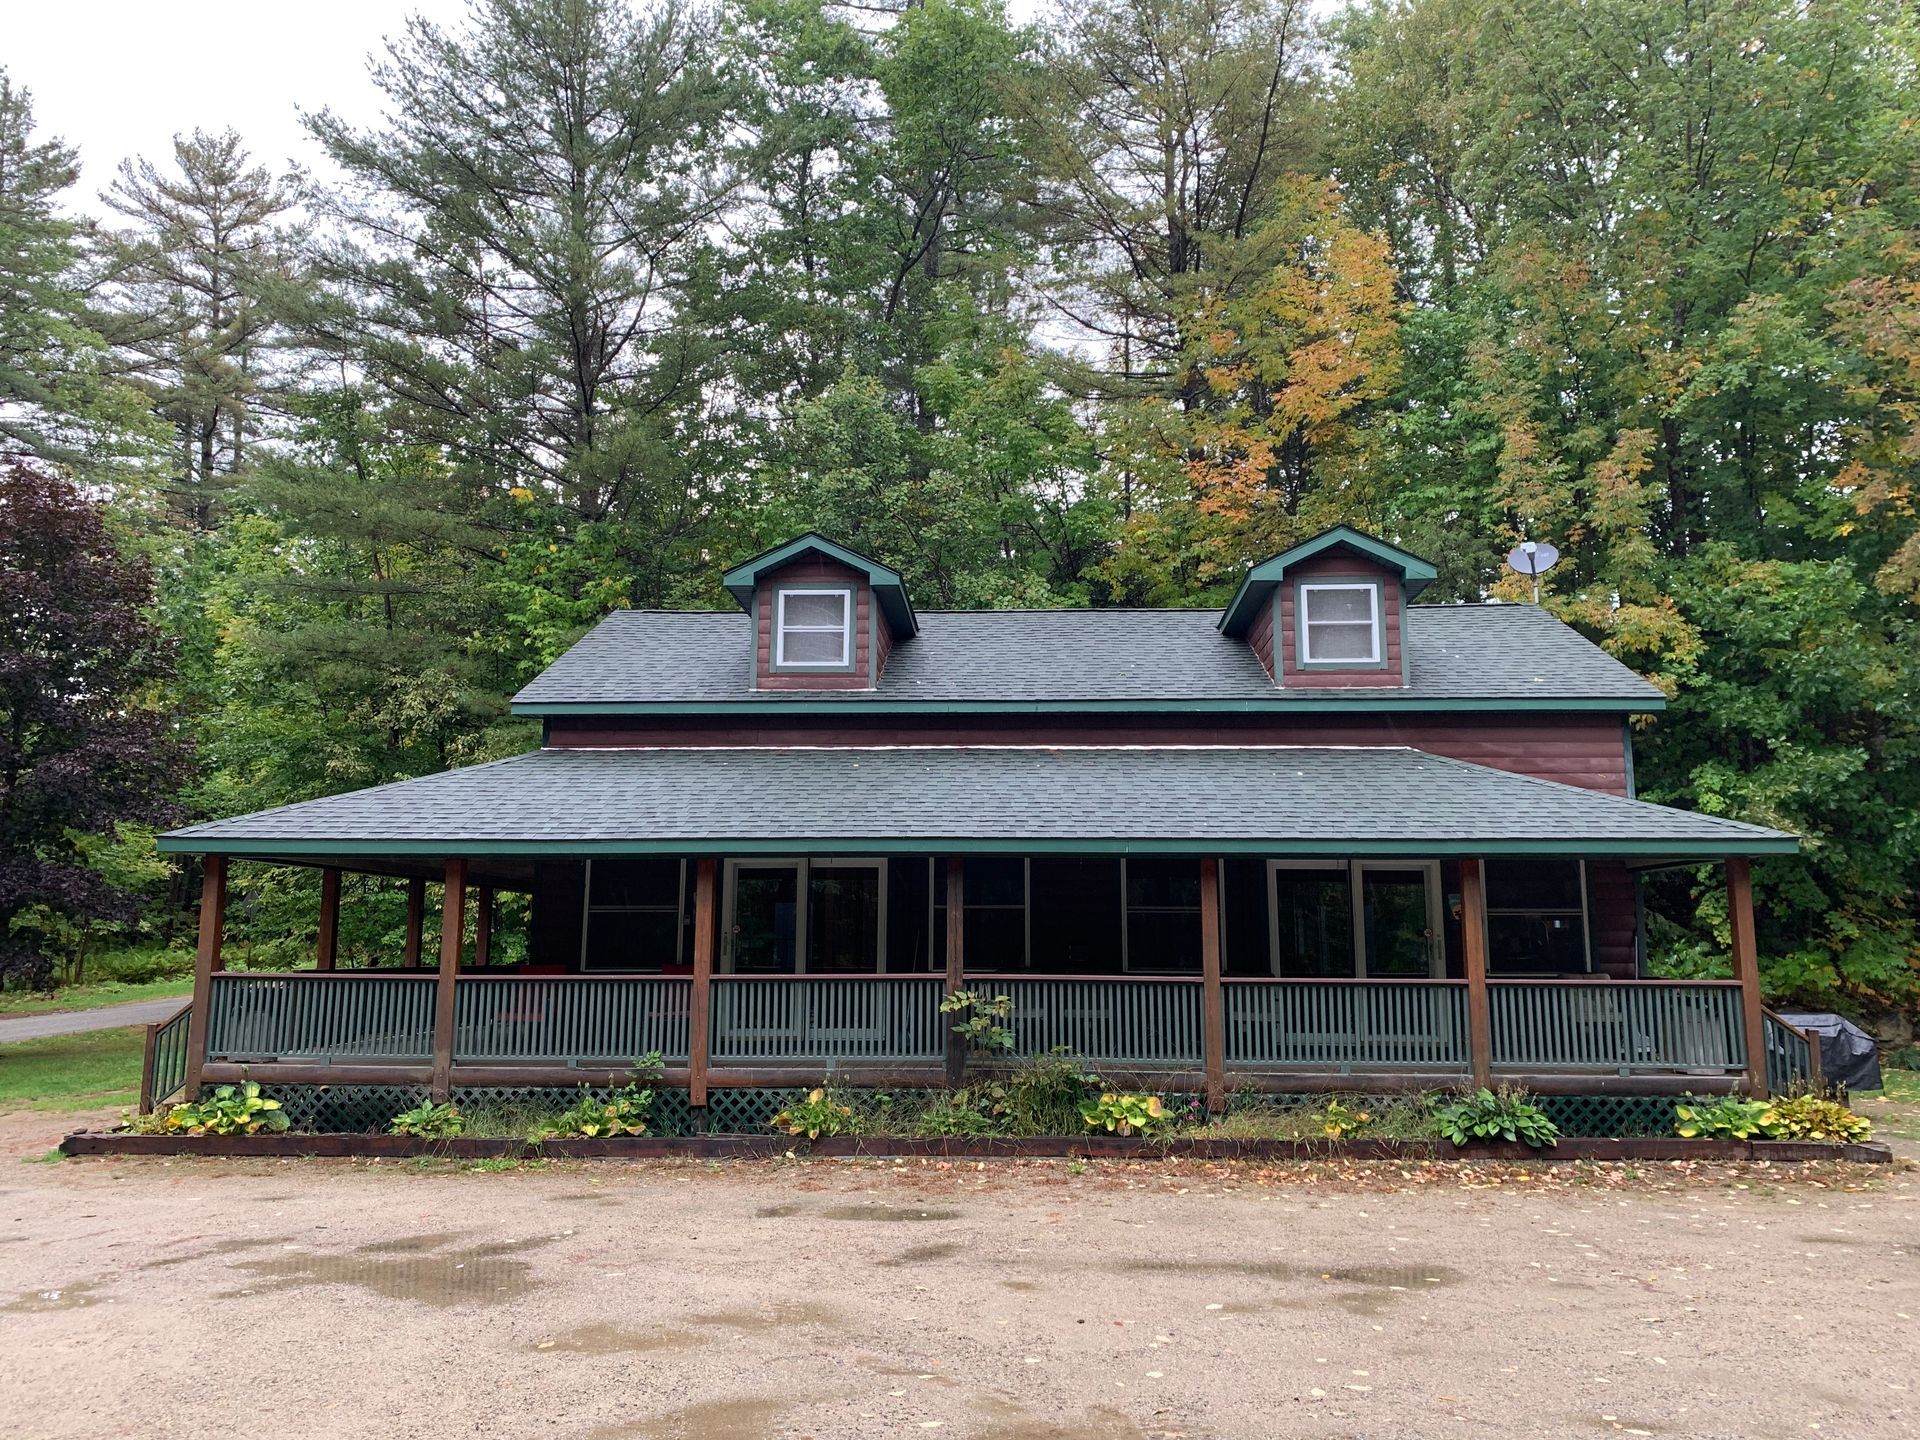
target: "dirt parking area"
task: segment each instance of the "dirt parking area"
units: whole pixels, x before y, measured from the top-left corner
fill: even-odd
[[[27,1125],[0,1126],[0,1427],[8,1436],[557,1437],[678,1440],[924,1436],[1128,1440],[1132,1437],[1909,1436],[1920,1432],[1920,1169],[1834,1167],[1294,1167],[932,1163],[574,1164],[492,1171],[446,1164],[88,1160],[22,1164],[48,1140]]]

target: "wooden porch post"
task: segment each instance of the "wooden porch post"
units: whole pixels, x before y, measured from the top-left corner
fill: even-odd
[[[1467,985],[1467,1005],[1470,1062],[1474,1086],[1491,1086],[1491,1039],[1490,1002],[1487,981],[1487,945],[1484,864],[1480,857],[1468,857],[1461,860],[1462,931],[1464,972]]]
[[[450,1096],[455,1013],[455,986],[463,944],[465,917],[467,860],[451,859],[446,862],[440,953],[435,1005],[434,1047],[431,1078],[431,1095],[434,1102],[443,1104]]]
[[[336,867],[326,867],[322,871],[316,954],[316,969],[331,972],[336,969],[338,941],[338,923],[341,887],[341,871]]]
[[[1216,1114],[1224,1112],[1226,1105],[1225,1029],[1221,942],[1221,898],[1218,859],[1204,856],[1200,863],[1200,896],[1202,983],[1202,1037],[1208,1111]]]
[[[224,855],[207,855],[204,859],[192,1006],[190,1014],[185,1079],[185,1099],[190,1103],[200,1098],[202,1070],[206,1060],[212,974],[220,970],[225,917],[228,861]]]
[[[703,857],[696,861],[692,983],[689,1014],[689,1104],[697,1109],[707,1105],[711,1015],[711,987],[717,936],[715,881],[717,864],[713,858]]]
[[[489,886],[476,887],[474,968],[490,966],[492,934],[495,904],[495,890]]]
[[[1765,1054],[1764,1016],[1757,957],[1757,946],[1749,860],[1743,857],[1729,858],[1725,864],[1728,893],[1728,912],[1734,973],[1741,986],[1741,1002],[1746,1054],[1746,1081],[1749,1095],[1765,1098],[1769,1089]]]
[[[964,923],[964,862],[958,855],[946,858],[945,901],[946,917],[945,994],[950,997],[965,988]],[[958,1089],[964,1084],[966,1045],[965,1038],[956,1032],[952,1023],[956,1016],[943,1016],[946,1021],[946,1082],[950,1089]]]
[[[407,893],[404,952],[403,962],[406,969],[415,970],[420,969],[426,881],[418,877],[407,880]]]

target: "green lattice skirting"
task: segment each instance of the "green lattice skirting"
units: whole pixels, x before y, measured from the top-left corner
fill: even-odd
[[[423,1087],[377,1085],[265,1086],[265,1093],[281,1101],[295,1130],[320,1133],[386,1132],[393,1116],[428,1099]],[[651,1130],[658,1135],[766,1133],[772,1116],[807,1093],[803,1088],[726,1088],[711,1090],[704,1115],[692,1109],[685,1089],[656,1090]],[[1535,1098],[1564,1135],[1596,1138],[1672,1135],[1676,1096],[1614,1095],[1544,1095]],[[452,1101],[465,1111],[512,1106],[559,1110],[573,1103],[579,1091],[552,1087],[456,1087]],[[1265,1106],[1325,1104],[1327,1095],[1250,1095],[1245,1100]],[[903,1113],[922,1107],[933,1092],[888,1092]],[[1169,1095],[1169,1106],[1183,1107],[1196,1096]],[[605,1087],[592,1087],[589,1093],[603,1100],[610,1093]]]

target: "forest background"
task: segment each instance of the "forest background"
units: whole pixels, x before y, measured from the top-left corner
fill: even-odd
[[[1641,796],[1801,832],[1804,854],[1757,864],[1765,980],[1774,997],[1849,1008],[1907,1039],[1920,1004],[1920,499],[1920,161],[1913,10],[1888,0],[1374,0],[1334,10],[1293,0],[1085,0],[1016,24],[997,0],[830,5],[814,0],[478,0],[457,25],[410,21],[374,63],[385,115],[363,127],[322,109],[304,121],[330,162],[327,182],[255,161],[242,134],[192,132],[80,193],[80,156],[34,124],[30,74],[0,73],[0,568],[17,638],[0,650],[0,967],[10,986],[177,964],[194,878],[154,856],[152,830],[509,755],[538,740],[506,699],[612,607],[721,607],[724,564],[812,528],[898,567],[923,607],[1220,605],[1245,565],[1339,521],[1380,534],[1438,563],[1431,600],[1526,597],[1501,558],[1522,537],[1560,548],[1542,603],[1663,687],[1671,704],[1635,734]],[[1662,973],[1711,973],[1725,949],[1720,890],[1685,870],[1648,883],[1650,948]],[[312,948],[313,875],[253,867],[231,922],[246,964],[287,963]],[[346,913],[345,963],[397,945],[399,901],[372,889]]]

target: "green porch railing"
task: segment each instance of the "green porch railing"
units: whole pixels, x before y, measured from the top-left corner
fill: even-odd
[[[1705,982],[1556,980],[1535,982],[1489,981],[1492,1060],[1494,1067],[1604,1070],[1624,1074],[1669,1071],[1734,1071],[1746,1064],[1738,982]]]
[[[456,978],[453,1059],[459,1062],[627,1062],[656,1051],[667,1061],[685,1062],[689,1052],[690,978],[678,976],[504,976],[462,975]]]
[[[235,1063],[282,1060],[346,1063],[429,1060],[433,1049],[435,979],[432,975],[358,974],[351,972],[309,972],[300,974],[219,973],[211,977],[207,1023],[207,1057],[209,1061]]]
[[[939,976],[815,976],[715,976],[711,983],[710,1059],[716,1064],[785,1061],[934,1061],[943,1055],[947,1020],[938,1010],[944,983]]]
[[[1226,1062],[1229,1066],[1321,1070],[1389,1069],[1463,1071],[1470,1066],[1465,983],[1445,980],[1369,980],[1231,979],[1224,982]]]
[[[1013,1005],[1014,1056],[1029,1058],[1062,1046],[1094,1063],[1147,1067],[1198,1067],[1201,1063],[1201,982],[1196,978],[1177,977],[1056,978],[967,975],[966,988],[989,995],[1008,995]]]
[[[138,1113],[148,1114],[184,1088],[186,1080],[189,1025],[192,1008],[189,1003],[170,1017],[147,1027]]]
[[[1763,1011],[1763,1031],[1768,1089],[1772,1095],[1786,1095],[1797,1085],[1815,1083],[1819,1077],[1817,1038],[1787,1023],[1771,1011]]]

